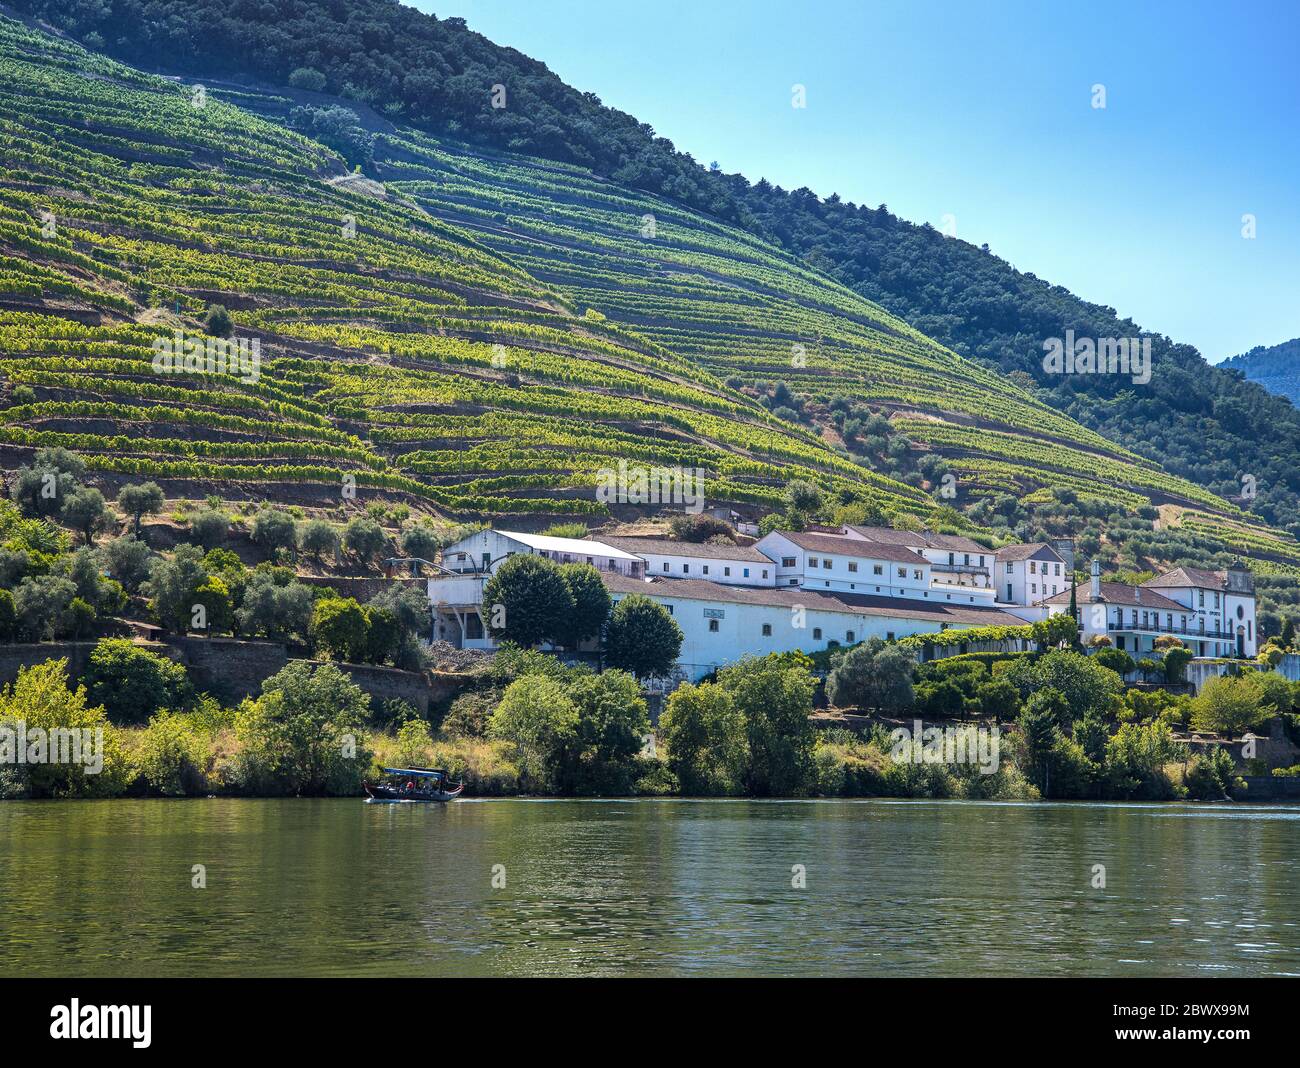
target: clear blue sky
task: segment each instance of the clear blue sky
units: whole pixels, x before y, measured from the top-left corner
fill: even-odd
[[[890,208],[905,218],[942,227],[945,214],[955,216],[958,237],[989,247],[1015,265],[1133,317],[1142,327],[1197,346],[1211,361],[1300,334],[1300,2],[969,2],[834,0],[416,0],[421,10],[464,17],[472,29],[543,61],[564,80],[643,120],[702,162],[717,160],[726,171]],[[791,85],[807,86],[807,109],[791,108]],[[1242,239],[1242,215],[1256,216],[1256,239]],[[1106,86],[1106,109],[1092,108],[1092,86]]]

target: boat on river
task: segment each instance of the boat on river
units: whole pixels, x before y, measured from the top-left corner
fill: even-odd
[[[443,769],[413,768],[394,768],[382,767],[383,779],[377,783],[363,782],[363,787],[367,795],[367,803],[428,803],[453,801],[460,795],[464,787],[464,783],[451,780],[447,771]]]

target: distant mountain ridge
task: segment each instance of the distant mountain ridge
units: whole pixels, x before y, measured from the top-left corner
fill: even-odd
[[[1257,346],[1245,353],[1222,361],[1218,366],[1224,369],[1241,372],[1248,381],[1257,383],[1275,395],[1286,398],[1300,408],[1300,337],[1271,346]]]

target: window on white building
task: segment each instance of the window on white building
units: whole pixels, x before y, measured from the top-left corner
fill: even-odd
[[[772,626],[770,623],[762,624],[762,635],[766,637],[772,635]]]
[[[877,576],[883,575],[883,565],[873,565],[873,574]]]
[[[848,630],[846,633],[846,641],[852,644],[855,640],[855,632],[852,630]]]
[[[907,569],[904,567],[900,567],[897,569],[898,577],[905,579],[907,574]]]
[[[851,573],[856,573],[858,570],[858,563],[851,560],[848,564],[848,571]]]
[[[797,563],[796,558],[792,557],[782,557],[781,566],[788,568],[795,567]]]
[[[813,557],[809,557],[808,562],[809,568],[817,568],[819,563],[818,558]]]
[[[814,640],[822,640],[822,632],[821,628],[814,628],[813,632],[813,636]]]
[[[1005,570],[1006,574],[1014,574],[1013,563],[1011,562],[1007,562],[1005,566]]]
[[[715,632],[715,633],[719,631],[719,621],[716,619],[710,619],[708,628],[710,632]]]

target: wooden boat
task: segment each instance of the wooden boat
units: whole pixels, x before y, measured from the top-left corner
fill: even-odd
[[[367,803],[422,803],[445,802],[455,800],[464,788],[464,783],[450,780],[448,773],[442,769],[412,768],[393,768],[383,767],[384,779],[377,783],[362,782],[367,795]]]

